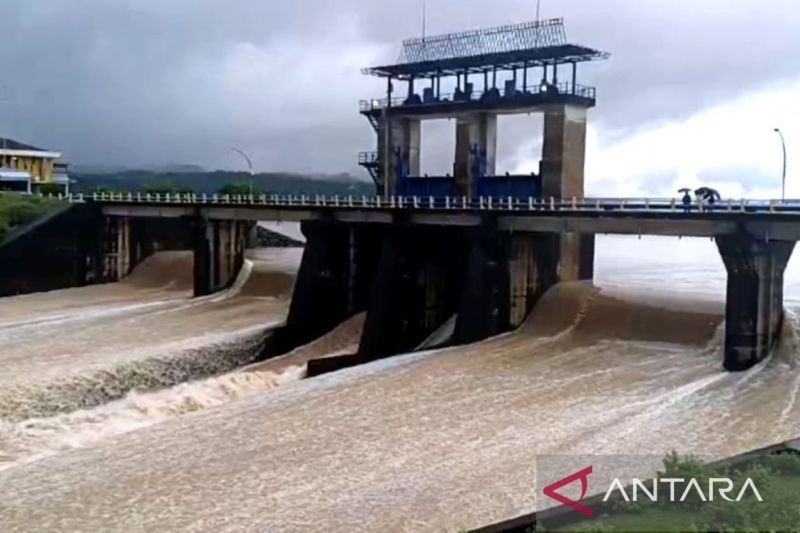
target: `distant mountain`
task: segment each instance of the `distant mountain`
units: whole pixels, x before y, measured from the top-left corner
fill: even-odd
[[[74,164],[70,166],[71,172],[77,174],[111,174],[135,171],[144,171],[158,173],[197,173],[208,172],[205,168],[201,166],[193,164],[169,163],[157,165],[145,165],[133,167],[118,165],[92,165]]]
[[[73,167],[71,177],[77,181],[74,191],[89,192],[96,190],[130,191],[135,192],[147,189],[191,191],[210,194],[218,192],[223,186],[231,184],[252,184],[254,191],[275,194],[287,194],[366,195],[370,196],[375,195],[375,186],[371,181],[360,179],[348,174],[324,175],[316,174],[310,175],[286,173],[262,173],[251,176],[246,172],[217,171],[211,172],[157,172],[146,170],[131,170],[104,173],[80,172]]]

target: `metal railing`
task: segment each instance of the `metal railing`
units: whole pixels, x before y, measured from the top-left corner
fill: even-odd
[[[94,202],[99,203],[186,206],[234,206],[258,208],[311,208],[380,209],[486,211],[505,211],[559,213],[687,213],[747,213],[800,215],[800,200],[723,200],[711,205],[697,202],[684,206],[679,198],[571,198],[567,199],[502,197],[487,196],[474,198],[463,196],[410,196],[298,195],[259,194],[255,195],[233,195],[182,193],[106,192],[89,194],[60,194],[37,195],[60,199],[73,203]]]
[[[503,88],[492,89],[482,92],[471,92],[445,93],[432,100],[414,99],[410,100],[405,97],[398,97],[367,100],[360,100],[360,112],[367,112],[381,110],[390,105],[390,107],[439,105],[449,103],[491,101],[495,98],[510,100],[515,99],[522,99],[533,96],[547,96],[570,95],[590,99],[596,99],[596,87],[577,84],[573,86],[572,82],[559,82],[561,83],[544,85],[539,84],[507,90]]]
[[[358,164],[364,166],[369,165],[373,165],[378,163],[378,156],[377,152],[359,152],[358,157]]]

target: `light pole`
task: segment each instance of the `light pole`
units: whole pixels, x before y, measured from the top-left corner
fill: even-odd
[[[253,166],[251,160],[247,154],[242,150],[232,146],[231,150],[236,153],[242,156],[245,160],[248,166],[249,171],[251,178],[249,185],[250,187],[250,195],[254,194],[253,193],[253,181],[254,171]]]
[[[785,199],[785,187],[787,164],[787,154],[785,140],[783,134],[779,128],[774,128],[774,130],[780,137],[782,145],[783,155],[782,181],[782,201],[786,200]]]

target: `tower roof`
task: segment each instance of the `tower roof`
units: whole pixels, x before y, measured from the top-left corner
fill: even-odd
[[[608,53],[568,42],[562,19],[558,18],[434,36],[409,39],[405,40],[397,64],[363,69],[364,74],[403,79],[455,74],[482,72],[492,68],[503,70],[562,63],[590,61],[609,58]]]

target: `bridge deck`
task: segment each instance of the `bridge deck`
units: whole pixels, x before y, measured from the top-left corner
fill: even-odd
[[[419,197],[287,196],[270,195],[232,196],[187,194],[179,195],[152,195],[132,193],[121,193],[89,196],[72,195],[67,198],[72,202],[96,202],[107,215],[145,217],[173,217],[196,216],[224,220],[256,220],[293,221],[329,219],[352,223],[395,223],[464,226],[477,226],[490,219],[503,230],[524,231],[693,236],[706,236],[741,233],[769,240],[800,240],[800,200],[781,201],[724,201],[711,207],[692,204],[687,211],[676,199],[624,199],[600,198],[572,199],[567,201],[508,198]]]

